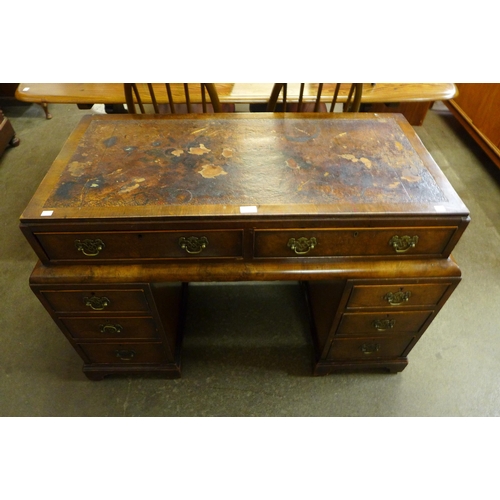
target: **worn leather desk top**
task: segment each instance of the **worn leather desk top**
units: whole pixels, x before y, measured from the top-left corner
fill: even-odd
[[[240,216],[249,213],[254,215],[325,215],[329,216],[390,215],[468,216],[468,211],[402,115],[350,114],[237,114],[168,116],[138,115],[84,117],[53,164],[22,217],[23,221],[132,218],[137,217],[156,218]]]

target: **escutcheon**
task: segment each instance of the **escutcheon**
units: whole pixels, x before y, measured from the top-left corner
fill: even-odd
[[[373,321],[372,326],[379,331],[383,331],[394,328],[396,321],[397,320],[391,319],[380,319]]]
[[[104,242],[100,239],[85,239],[83,240],[75,240],[75,246],[77,250],[82,252],[84,255],[93,257],[98,255],[105,247]]]
[[[389,243],[394,249],[398,253],[404,253],[410,249],[415,247],[419,240],[418,236],[407,236],[409,235],[401,236],[395,235],[390,239]]]
[[[302,255],[307,254],[310,250],[314,249],[317,244],[317,241],[315,237],[309,239],[302,237],[298,239],[292,238],[287,242],[287,247],[294,251],[298,255]]]
[[[101,333],[110,334],[114,334],[121,333],[123,329],[123,327],[119,324],[102,324],[104,325],[99,325],[99,328]]]
[[[116,357],[117,357],[121,360],[125,361],[129,361],[133,359],[137,353],[133,350],[117,350],[115,351]]]
[[[90,297],[84,297],[84,304],[94,310],[102,310],[109,306],[110,304],[110,300],[106,297],[92,296]]]
[[[383,298],[383,299],[387,301],[390,305],[395,306],[401,305],[408,301],[411,296],[411,292],[410,291],[402,292],[404,291],[399,291],[397,292],[390,292],[386,294]]]
[[[360,348],[360,349],[365,355],[369,355],[374,353],[380,350],[380,344],[376,343],[364,343]]]
[[[200,237],[191,236],[189,237],[181,237],[179,240],[179,244],[180,248],[184,250],[190,254],[199,254],[207,247],[209,243],[208,239],[204,236]]]

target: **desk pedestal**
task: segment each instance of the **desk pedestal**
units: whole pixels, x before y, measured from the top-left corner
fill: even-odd
[[[98,380],[109,374],[160,373],[170,378],[180,377],[182,332],[187,282],[262,281],[292,280],[304,282],[311,320],[311,335],[315,350],[312,374],[323,375],[340,371],[367,370],[401,371],[407,365],[407,355],[425,331],[460,281],[460,270],[452,259],[406,261],[403,266],[399,261],[316,263],[297,263],[277,262],[253,264],[242,262],[205,264],[121,266],[44,266],[38,262],[30,278],[30,286],[68,340],[84,361],[83,371],[91,380]]]

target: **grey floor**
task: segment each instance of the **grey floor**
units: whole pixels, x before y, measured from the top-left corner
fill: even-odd
[[[108,378],[100,382],[90,382],[81,372],[82,362],[29,289],[28,278],[37,258],[18,228],[18,219],[68,136],[81,117],[90,111],[79,111],[75,105],[51,105],[52,120],[47,120],[38,105],[2,105],[21,140],[20,146],[8,150],[0,160],[1,225],[0,260],[0,416],[499,416],[500,409],[500,172],[466,134],[442,104],[437,103],[417,132],[470,210],[472,221],[453,254],[464,272],[462,282],[410,355],[408,367],[401,374],[343,374],[317,378],[311,377],[312,350],[308,340],[307,323],[298,285],[293,284],[229,285],[200,285],[193,288],[183,356],[183,378],[171,381],[153,377]]]

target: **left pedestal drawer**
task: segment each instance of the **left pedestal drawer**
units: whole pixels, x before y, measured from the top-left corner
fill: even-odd
[[[159,364],[166,361],[166,356],[162,343],[80,343],[76,346],[81,349],[91,364],[118,364],[122,365],[135,364]]]
[[[118,374],[157,373],[168,378],[178,378],[180,374],[180,354],[186,285],[178,282],[154,283],[146,281],[141,267],[133,268],[124,279],[125,270],[112,270],[107,277],[108,283],[92,268],[83,266],[57,267],[45,267],[38,262],[30,278],[30,287],[84,362],[83,371],[90,380],[99,380],[108,375]]]
[[[136,312],[149,311],[150,307],[143,289],[126,289],[100,288],[98,289],[70,290],[41,290],[41,294],[55,312],[89,312],[93,313],[122,312]]]
[[[158,330],[152,317],[97,317],[86,317],[58,317],[60,321],[76,341],[87,340],[101,341],[121,339],[142,339],[149,340],[158,339]]]

